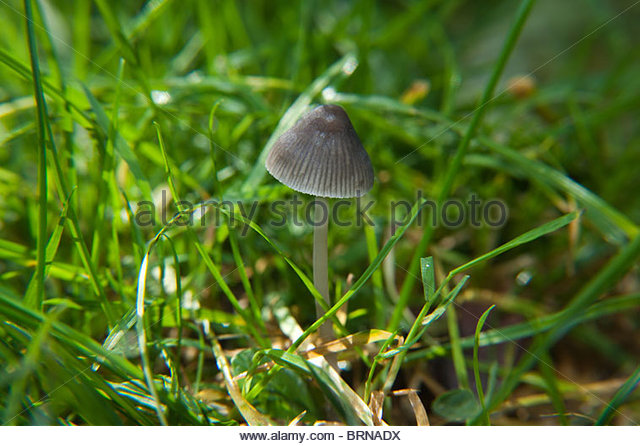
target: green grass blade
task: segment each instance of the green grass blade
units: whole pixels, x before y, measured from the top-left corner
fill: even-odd
[[[35,272],[36,288],[35,293],[27,303],[31,308],[41,309],[45,298],[44,282],[45,278],[47,236],[47,194],[48,190],[47,177],[47,153],[45,128],[47,124],[48,117],[46,111],[46,104],[42,87],[34,25],[34,21],[31,0],[24,0],[24,6],[32,74],[36,107],[38,166],[37,170],[38,184],[38,212],[37,253],[36,274]]]
[[[377,355],[375,356],[370,368],[366,383],[365,382],[364,397],[364,401],[368,404],[370,404],[371,391],[374,374],[377,365],[380,361],[384,359],[383,354],[396,339],[397,339],[398,333],[392,333],[382,345]]]
[[[407,341],[400,347],[384,354],[384,358],[390,358],[401,352],[405,352],[425,333],[429,326],[442,317],[449,308],[462,289],[466,284],[470,276],[465,275],[447,296],[442,303],[435,308],[432,312],[422,318],[421,323],[421,328],[418,334],[411,337],[411,342]],[[447,345],[452,349],[451,344]],[[416,323],[419,321],[416,318]]]
[[[373,319],[376,327],[380,327],[384,326],[386,316],[384,312],[385,297],[382,272],[379,268],[372,274],[372,282],[374,293],[374,315]],[[370,263],[374,261],[378,253],[378,246],[376,238],[375,227],[365,224],[364,229],[366,239],[368,259]],[[339,300],[339,296],[336,296],[335,300]]]
[[[176,309],[175,311],[177,335],[177,342],[174,351],[173,362],[179,370],[182,354],[183,324],[183,316],[182,307],[183,300],[182,281],[182,277],[179,258],[177,252],[174,242],[168,235],[164,234],[163,240],[167,242],[170,246],[176,278],[175,282],[176,292]],[[172,393],[177,396],[181,390],[181,383],[180,372],[178,371],[172,374]]]
[[[513,166],[523,173],[533,181],[542,183],[564,192],[575,198],[578,203],[586,209],[585,217],[591,219],[607,238],[620,243],[624,242],[625,237],[632,238],[638,234],[639,228],[630,219],[593,193],[564,174],[538,161],[533,160],[512,149],[494,142],[486,138],[479,138],[480,142],[492,151],[501,155],[508,162],[507,166]]]
[[[153,243],[150,243],[148,250],[144,257],[139,271],[136,304],[136,328],[139,348],[145,380],[149,391],[153,399],[154,408],[162,425],[168,425],[167,420],[161,403],[158,394],[151,367],[147,346],[147,334],[144,321],[146,289],[146,282],[149,256]]]
[[[599,426],[605,425],[609,423],[613,417],[618,411],[617,409],[624,403],[640,382],[640,366],[634,370],[634,371],[625,382],[618,390],[611,401],[607,405],[602,412],[595,424]]]
[[[427,328],[433,323],[441,317],[445,312],[458,295],[462,289],[466,284],[470,276],[465,275],[458,283],[451,292],[449,292],[447,296],[441,304],[431,313],[422,319],[421,324],[423,328]]]
[[[106,156],[109,161],[105,163],[105,170],[103,173],[103,180],[107,185],[109,197],[110,195],[112,209],[120,209],[122,205],[115,172],[116,166],[115,152],[114,142],[118,133],[119,123],[119,114],[121,98],[121,84],[122,86],[125,70],[125,63],[124,59],[120,59],[119,63],[114,104],[106,147]],[[121,224],[120,219],[114,218],[111,224],[111,244],[108,249],[111,256],[109,260],[113,269],[115,269],[121,296],[126,301],[130,304],[129,294],[124,292],[124,278],[121,257],[121,252],[119,236],[119,231]]]
[[[60,242],[64,228],[64,222],[67,217],[67,211],[69,207],[71,198],[76,189],[75,187],[64,203],[63,208],[59,217],[57,225],[48,241],[46,248],[46,260],[45,275],[47,275],[55,258]],[[25,304],[32,307],[37,302],[36,289],[36,275],[34,275],[28,286],[24,296]]]
[[[566,409],[562,395],[559,387],[557,378],[555,374],[555,369],[553,366],[553,360],[547,352],[541,359],[539,366],[542,378],[545,384],[545,389],[558,416],[561,425],[568,425],[568,422],[566,414]]]
[[[484,417],[484,425],[491,425],[489,415],[486,409],[485,397],[480,376],[478,353],[479,347],[479,337],[485,322],[491,312],[495,307],[495,305],[491,305],[482,315],[478,321],[475,332],[474,338],[473,361],[473,367],[476,389],[482,409],[481,417]]]
[[[552,221],[544,224],[517,237],[495,249],[452,270],[448,275],[452,277],[475,266],[480,263],[495,257],[507,251],[535,240],[541,237],[557,230],[567,225],[572,221],[579,217],[581,213],[577,211],[566,214]]]
[[[122,318],[121,318],[110,332],[102,344],[104,349],[110,351],[115,349],[120,341],[124,339],[125,334],[136,324],[136,314],[135,307],[128,310]],[[99,369],[99,364],[94,365],[94,370]]]
[[[448,306],[446,313],[447,328],[450,340],[451,348],[451,353],[454,369],[458,383],[458,387],[461,389],[470,389],[468,373],[463,351],[460,342],[460,335],[458,323],[457,312],[455,306]]]
[[[428,257],[424,258],[421,258],[421,274],[423,285],[424,296],[425,302],[429,303],[436,289],[435,284],[435,272],[433,260],[433,257]]]

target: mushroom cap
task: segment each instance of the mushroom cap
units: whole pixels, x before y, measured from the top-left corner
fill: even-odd
[[[374,176],[369,156],[362,145],[350,120],[344,109],[336,105],[320,105],[305,115],[292,127],[281,135],[270,150],[265,163],[267,171],[279,181],[296,191],[320,197],[347,198],[362,196],[372,188]]]

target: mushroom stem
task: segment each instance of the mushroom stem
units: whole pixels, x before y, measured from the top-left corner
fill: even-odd
[[[314,231],[313,258],[313,277],[314,285],[328,305],[330,305],[328,274],[328,232],[329,210],[327,200],[317,196],[314,205],[314,218],[315,222]],[[330,321],[326,321],[319,329],[319,336],[324,343],[333,340],[333,329]],[[325,312],[318,301],[316,299],[316,314],[318,318],[322,317]]]

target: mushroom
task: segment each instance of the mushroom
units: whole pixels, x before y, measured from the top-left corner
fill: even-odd
[[[330,305],[328,274],[328,255],[327,244],[329,209],[326,198],[352,198],[362,196],[372,188],[374,176],[371,161],[344,109],[336,105],[321,105],[305,115],[292,127],[281,135],[274,144],[267,157],[265,165],[268,172],[279,181],[295,191],[315,196],[314,208],[313,280],[315,286],[327,304]],[[328,321],[319,328],[320,339],[325,342],[333,340],[332,324]],[[320,303],[316,301],[316,311],[318,319],[325,314]]]

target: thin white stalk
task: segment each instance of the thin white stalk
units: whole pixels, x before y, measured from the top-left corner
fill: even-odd
[[[328,232],[329,210],[327,200],[318,196],[315,201],[314,210],[314,221],[316,225],[314,229],[313,260],[313,278],[315,286],[330,308],[331,302],[329,294],[328,267]],[[319,336],[323,342],[328,342],[334,339],[334,335],[331,322],[327,320],[319,329]],[[316,300],[316,314],[318,318],[322,317],[325,312]]]

